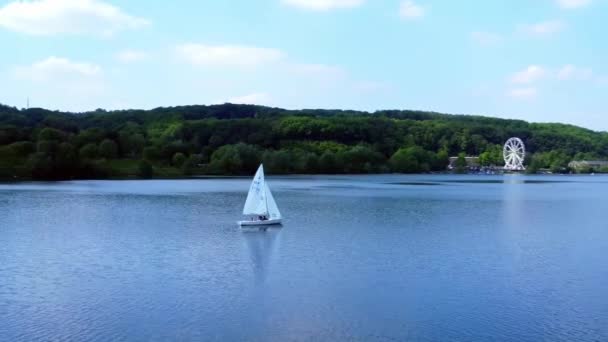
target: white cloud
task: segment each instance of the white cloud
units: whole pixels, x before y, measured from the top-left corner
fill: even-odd
[[[52,56],[44,60],[40,61],[28,66],[20,66],[14,69],[14,74],[17,79],[39,82],[55,81],[60,82],[96,78],[102,75],[102,68],[98,65],[81,62],[74,62],[64,58],[60,58]]]
[[[117,60],[123,63],[131,63],[141,61],[147,58],[148,56],[147,52],[136,50],[123,50],[116,54],[116,56],[115,56]]]
[[[547,71],[541,66],[535,65],[530,65],[525,69],[521,71],[517,72],[510,77],[510,82],[517,84],[526,84],[533,83],[541,79],[547,75]]]
[[[488,32],[479,31],[475,31],[470,34],[470,38],[475,42],[478,44],[486,46],[494,45],[499,43],[502,41],[502,37],[499,35],[494,33]]]
[[[519,31],[524,34],[528,36],[535,37],[546,37],[551,36],[562,31],[565,27],[564,23],[560,21],[555,20],[553,21],[547,21],[534,24],[524,25],[520,26]]]
[[[538,93],[536,88],[532,87],[528,87],[524,88],[516,88],[508,90],[507,95],[508,96],[512,98],[519,99],[531,99],[536,97]]]
[[[346,104],[350,101],[364,102],[368,96],[387,96],[389,88],[379,83],[361,83],[359,79],[352,77],[348,70],[339,65],[319,63],[309,63],[292,58],[286,51],[271,48],[263,48],[241,45],[226,45],[184,44],[173,48],[174,55],[191,67],[183,70],[187,79],[191,78],[198,86],[187,87],[194,89],[209,88],[204,91],[213,103],[242,103],[288,107],[292,106],[299,107],[313,102],[315,107],[333,106],[340,101]],[[200,89],[195,95],[191,95],[193,100],[181,101],[186,102],[200,101]],[[200,77],[199,71],[205,73],[205,77]]]
[[[564,66],[558,71],[557,75],[558,79],[563,80],[588,80],[592,78],[593,72],[591,68],[582,67],[578,67],[574,65],[569,64]]]
[[[287,5],[302,9],[316,11],[327,11],[337,9],[353,8],[361,6],[366,0],[282,0],[283,3]]]
[[[591,4],[592,0],[557,0],[557,3],[561,8],[566,9],[575,9],[585,7]]]
[[[66,58],[54,57],[49,57],[33,64],[14,67],[11,71],[13,79],[11,86],[15,87],[15,94],[27,94],[36,106],[76,111],[80,111],[105,106],[111,99],[103,97],[109,90],[102,67],[91,63],[72,61]]]
[[[236,45],[209,45],[190,43],[177,46],[176,51],[179,58],[191,64],[199,66],[226,67],[248,67],[248,68],[275,63],[284,59],[286,55],[283,51],[276,49]]]
[[[236,104],[247,104],[264,105],[268,105],[272,103],[271,96],[266,93],[252,93],[243,96],[235,97],[229,99],[225,102]]]
[[[38,0],[36,1],[21,1],[9,3],[0,9],[0,26],[10,30],[27,34],[45,36],[61,34],[87,34],[105,36],[110,36],[119,31],[140,28],[149,24],[147,20],[129,15],[117,7],[99,0]]]
[[[404,19],[415,19],[423,17],[425,14],[425,9],[421,6],[410,0],[405,0],[401,2],[399,12],[400,17]]]

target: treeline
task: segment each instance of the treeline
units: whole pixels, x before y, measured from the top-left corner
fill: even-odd
[[[530,154],[527,162],[533,170],[548,168],[563,173],[572,159],[603,159],[608,157],[608,134],[569,125],[528,123],[524,121],[415,111],[379,111],[374,113],[332,110],[290,110],[249,105],[225,105],[160,108],[150,110],[98,111],[83,113],[65,113],[35,108],[24,110],[0,105],[0,178],[43,179],[115,178],[134,177],[180,177],[186,175],[216,174],[244,175],[253,173],[260,162],[264,162],[268,172],[277,174],[298,173],[372,173],[393,172],[414,173],[446,170],[449,155],[479,155],[481,165],[502,165],[502,146],[509,137],[516,136],[523,139]]]

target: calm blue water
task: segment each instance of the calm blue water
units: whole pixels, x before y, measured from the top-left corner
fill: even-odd
[[[270,178],[270,184],[285,219],[283,228],[264,231],[242,231],[237,227],[250,179],[150,181],[97,181],[46,183],[0,184],[0,341],[193,341],[210,340],[233,341],[345,340],[486,341],[608,341],[608,177],[536,176],[348,176],[342,177],[296,177]]]

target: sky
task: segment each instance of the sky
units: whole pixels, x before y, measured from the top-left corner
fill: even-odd
[[[12,1],[0,0],[0,103],[23,108],[29,102],[32,107],[74,111],[139,108],[196,104],[249,103],[294,109],[303,108],[351,109],[372,111],[386,109],[414,109],[459,114],[474,114],[541,122],[564,122],[598,130],[608,130],[608,37],[608,0],[305,0],[188,0],[170,1],[130,0],[54,0]]]

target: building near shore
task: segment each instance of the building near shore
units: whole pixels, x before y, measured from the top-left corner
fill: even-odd
[[[480,168],[479,157],[475,156],[471,156],[469,157],[465,157],[466,164],[468,168]],[[456,161],[457,161],[459,157],[449,157],[449,162],[448,169],[455,169],[456,167]]]
[[[580,161],[571,161],[568,165],[569,168],[577,170],[586,169],[594,169],[596,170],[602,168],[608,168],[608,161],[587,161],[584,160]]]

